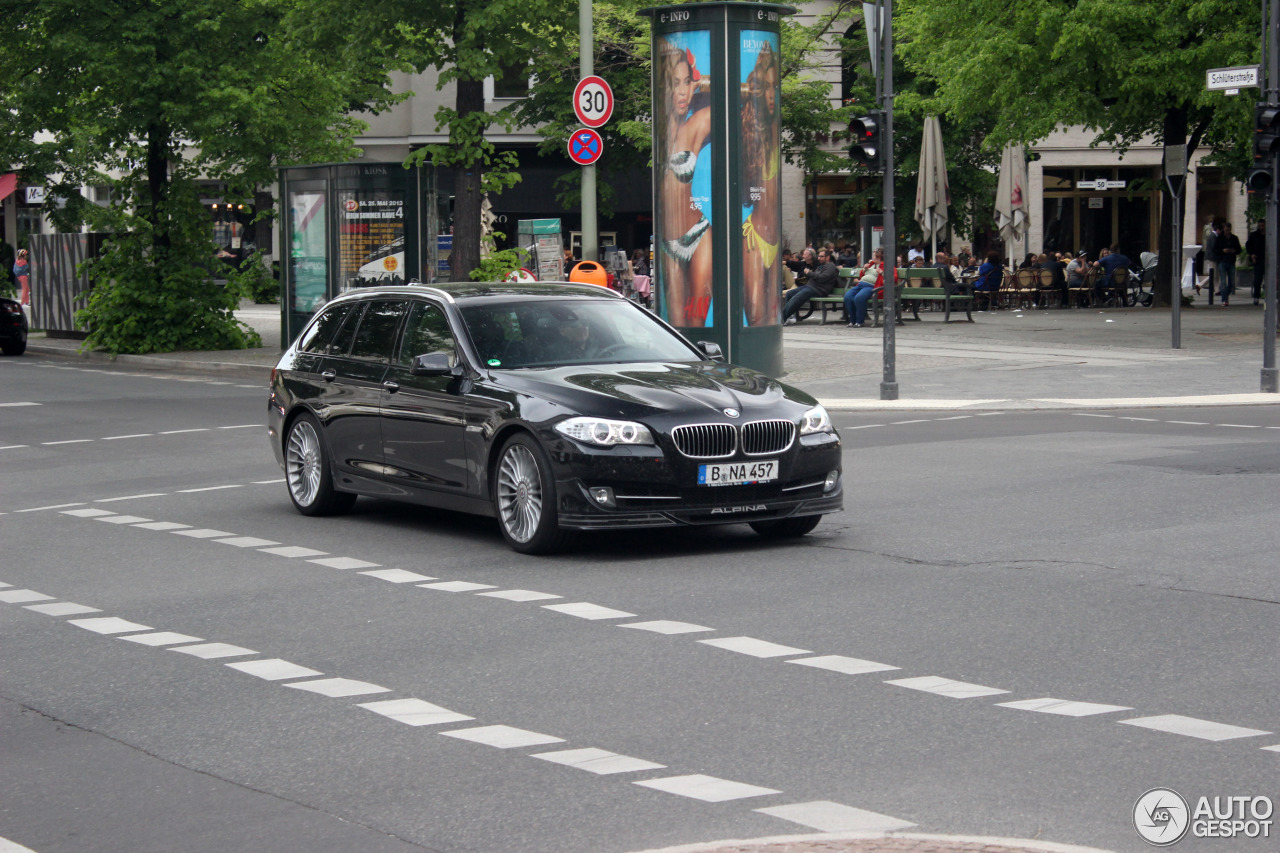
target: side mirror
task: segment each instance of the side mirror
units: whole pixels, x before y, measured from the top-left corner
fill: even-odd
[[[698,341],[696,345],[710,360],[717,361],[725,361],[722,350],[719,344],[711,341]]]
[[[419,355],[414,358],[410,374],[417,376],[458,376],[463,373],[461,365],[457,364],[453,353],[441,352],[435,352]]]

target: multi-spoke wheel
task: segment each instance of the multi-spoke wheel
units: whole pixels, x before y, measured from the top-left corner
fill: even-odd
[[[344,512],[352,506],[356,497],[353,493],[339,492],[334,489],[328,456],[316,421],[310,414],[302,414],[290,425],[285,446],[285,467],[288,490],[295,507],[303,514],[317,516]]]
[[[561,547],[568,539],[568,534],[558,528],[555,484],[546,455],[532,436],[522,433],[512,437],[502,448],[494,476],[493,497],[496,514],[504,537],[514,550],[532,555],[550,553]]]
[[[754,522],[750,524],[753,530],[763,538],[770,539],[796,538],[807,534],[816,528],[821,519],[820,515],[787,518],[773,521]]]

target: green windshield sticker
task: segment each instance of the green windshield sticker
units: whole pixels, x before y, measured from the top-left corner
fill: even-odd
[[[501,360],[494,358],[496,359],[489,359],[487,363],[490,366],[501,366]]]

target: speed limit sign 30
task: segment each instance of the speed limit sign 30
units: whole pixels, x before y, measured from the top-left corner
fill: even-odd
[[[612,90],[605,80],[597,76],[588,76],[581,79],[576,86],[573,97],[575,113],[582,124],[590,128],[598,128],[607,123],[612,114],[614,103]]]

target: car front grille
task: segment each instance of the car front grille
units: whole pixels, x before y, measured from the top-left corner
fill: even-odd
[[[672,438],[678,450],[687,457],[700,459],[726,458],[735,455],[737,444],[737,429],[731,424],[699,424],[678,426],[672,429]]]
[[[794,440],[796,428],[794,423],[784,420],[769,420],[745,423],[742,427],[742,448],[747,455],[762,455],[779,453],[789,448]]]

